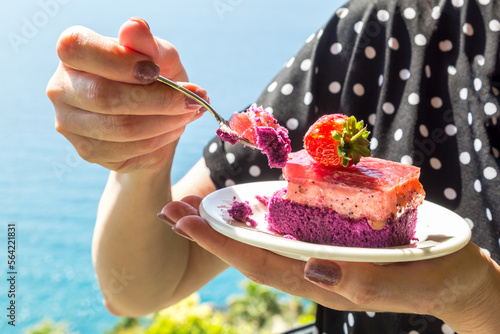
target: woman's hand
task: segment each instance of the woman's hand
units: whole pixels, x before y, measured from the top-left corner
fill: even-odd
[[[84,27],[72,27],[61,34],[57,46],[57,51],[61,61],[58,68],[48,84],[47,93],[54,105],[56,113],[56,129],[68,139],[84,159],[123,173],[140,170],[159,170],[172,160],[176,143],[185,126],[201,116],[202,106],[181,94],[155,81],[159,73],[175,81],[186,82],[188,78],[175,48],[166,41],[153,37],[146,22],[140,19],[132,18],[121,27],[118,39],[104,37]],[[185,83],[184,86],[207,100],[207,95],[204,90],[192,84]]]
[[[202,198],[190,196],[180,202],[173,202],[166,205],[161,213],[168,217],[174,226],[174,230],[195,242],[241,272],[251,280],[277,288],[287,293],[308,298],[331,309],[357,311],[412,313],[433,315],[448,323],[453,328],[461,333],[489,333],[499,328],[497,311],[500,307],[500,267],[478,247],[471,242],[461,250],[444,257],[429,260],[385,265],[310,259],[307,263],[280,256],[271,252],[241,243],[220,234],[211,228],[196,212]]]

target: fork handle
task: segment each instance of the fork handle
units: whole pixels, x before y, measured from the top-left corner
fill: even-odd
[[[207,102],[197,95],[191,91],[181,86],[175,82],[164,77],[160,75],[159,75],[157,79],[158,81],[163,83],[180,92],[191,98],[202,105],[203,106],[214,116],[219,123],[222,123],[227,124],[227,121],[218,114]]]

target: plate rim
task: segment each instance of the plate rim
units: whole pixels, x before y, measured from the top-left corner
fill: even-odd
[[[209,213],[208,202],[212,201],[217,196],[224,196],[226,192],[233,193],[243,188],[253,188],[262,189],[263,186],[274,189],[273,192],[286,186],[287,181],[261,181],[255,182],[238,184],[217,190],[206,196],[202,201],[199,208],[200,214],[214,230],[234,240],[256,247],[269,250],[278,254],[298,259],[305,260],[312,257],[321,259],[356,262],[388,263],[395,262],[405,262],[430,259],[450,254],[459,250],[467,244],[471,237],[471,230],[467,222],[457,214],[449,209],[432,202],[425,200],[421,207],[429,210],[433,207],[455,217],[453,221],[457,220],[461,223],[457,228],[452,238],[436,245],[425,248],[400,247],[386,248],[369,248],[323,245],[288,239],[250,228],[228,224],[221,216],[214,217]],[[238,200],[253,200],[256,194],[252,191],[248,198],[243,198]],[[280,244],[277,250],[276,243]]]

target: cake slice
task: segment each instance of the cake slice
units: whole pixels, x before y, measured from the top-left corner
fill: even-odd
[[[410,244],[414,238],[417,215],[417,208],[422,202],[425,195],[423,188],[418,179],[420,172],[419,168],[373,157],[361,157],[358,164],[348,167],[327,167],[314,160],[305,149],[289,155],[289,159],[283,170],[283,175],[288,182],[287,187],[275,193],[269,203],[268,224],[271,231],[281,235],[291,235],[298,240],[321,244],[360,247],[386,247]]]
[[[291,151],[290,141],[287,129],[278,124],[277,120],[267,111],[261,107],[253,105],[244,112],[233,115],[229,123],[229,127],[223,124],[219,128],[216,133],[222,140],[234,145],[243,138],[256,145],[268,158],[269,166],[275,168],[282,168],[286,163],[288,155]]]

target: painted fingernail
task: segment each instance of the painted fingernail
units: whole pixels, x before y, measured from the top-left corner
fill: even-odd
[[[146,83],[150,83],[155,81],[158,77],[160,73],[160,69],[158,65],[157,66],[154,62],[148,61],[142,61],[140,62],[139,62],[135,65],[134,74],[136,78],[137,79],[142,82]]]
[[[164,222],[171,226],[174,226],[175,224],[175,222],[169,218],[169,217],[164,214],[160,212],[156,215],[163,220],[164,220]]]
[[[130,21],[134,21],[138,22],[143,23],[148,27],[149,30],[150,28],[150,27],[148,23],[144,19],[137,17],[133,17],[129,18]]]
[[[203,112],[207,110],[203,105],[193,99],[189,97],[186,97],[186,107],[189,108],[196,108],[204,111],[200,111],[198,112]],[[207,101],[208,97],[207,93],[204,89],[198,88],[192,92],[202,99],[206,101]]]
[[[314,283],[318,283],[328,285],[336,285],[340,282],[342,275],[341,268],[336,263],[329,261],[313,260],[308,262],[305,268],[304,277],[308,280]]]
[[[190,241],[195,241],[189,235],[179,228],[174,225],[173,227],[172,225],[172,230],[177,234],[185,238]]]

